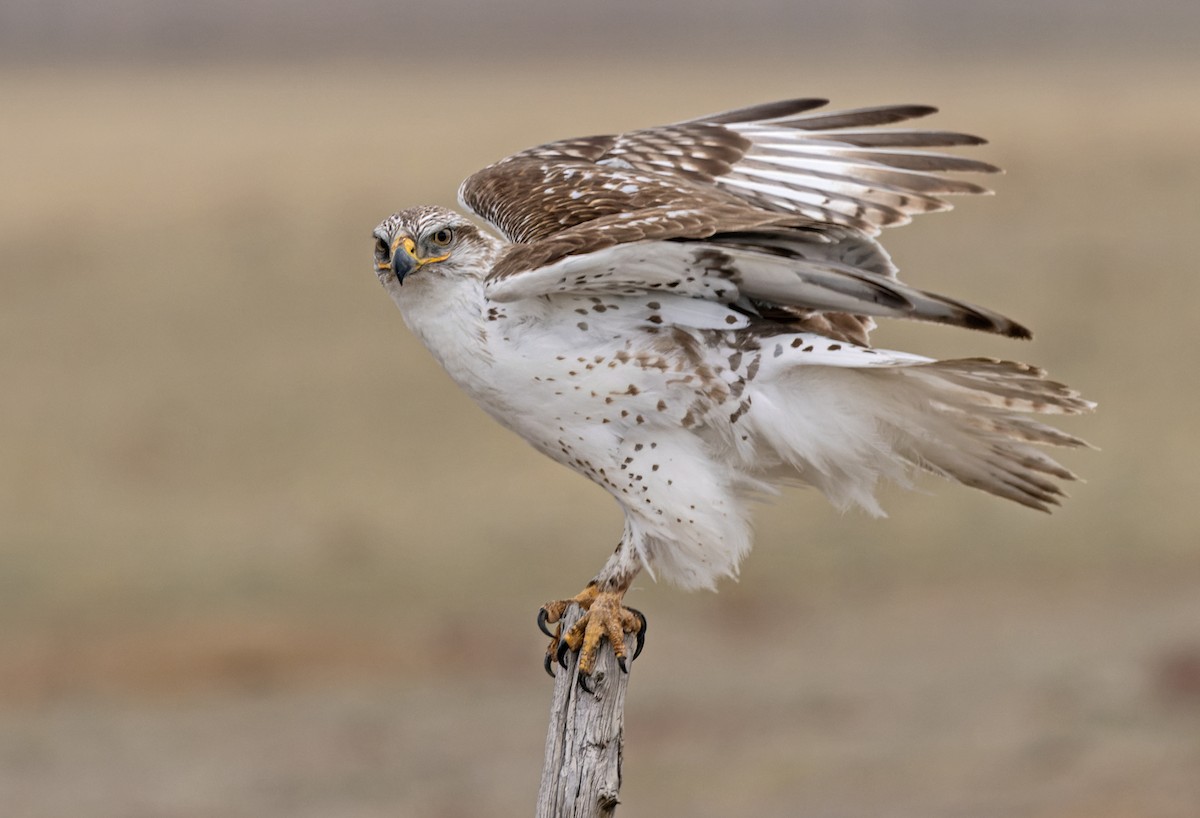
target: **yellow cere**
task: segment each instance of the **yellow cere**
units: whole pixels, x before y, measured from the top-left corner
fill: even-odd
[[[416,253],[416,245],[412,238],[406,237],[397,237],[392,244],[393,255],[401,245],[410,256],[416,260],[418,268],[419,267],[429,263],[438,262],[445,260],[449,257],[449,253],[441,256],[421,258]]]

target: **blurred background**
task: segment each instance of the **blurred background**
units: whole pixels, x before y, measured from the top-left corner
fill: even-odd
[[[535,801],[550,692],[533,615],[542,601],[575,592],[605,560],[622,527],[609,496],[504,433],[459,393],[408,333],[371,272],[371,229],[391,211],[420,203],[451,204],[460,179],[505,154],[550,139],[645,126],[785,96],[830,96],[838,106],[920,101],[943,108],[931,126],[981,133],[993,143],[971,153],[1006,167],[995,198],[976,198],[883,237],[909,282],[997,308],[1038,331],[1030,344],[923,326],[885,325],[876,342],[939,356],[996,355],[1037,362],[1102,404],[1100,413],[1064,424],[1103,449],[1064,457],[1088,481],[1051,517],[929,479],[918,493],[886,492],[887,521],[836,513],[817,495],[791,491],[760,513],[757,545],[738,583],[695,595],[641,581],[628,599],[650,617],[648,648],[634,667],[627,712],[623,816],[1192,818],[1200,813],[1200,522],[1193,306],[1200,298],[1194,245],[1200,211],[1200,5],[1188,0],[1143,3],[761,0],[734,3],[354,0],[291,2],[4,0],[0,21],[0,813],[11,818],[528,815]]]

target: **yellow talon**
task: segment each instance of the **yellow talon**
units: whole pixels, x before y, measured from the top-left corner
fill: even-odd
[[[540,609],[538,620],[539,626],[552,640],[548,648],[546,665],[549,670],[551,654],[565,667],[566,650],[579,653],[579,671],[582,676],[590,675],[595,666],[601,643],[607,638],[622,669],[626,669],[625,633],[635,633],[638,637],[633,659],[640,653],[644,643],[645,619],[641,613],[622,605],[625,590],[600,591],[595,584],[591,584],[573,598],[549,602]],[[559,627],[552,634],[545,626],[559,621],[571,603],[578,603],[586,613],[564,634]]]

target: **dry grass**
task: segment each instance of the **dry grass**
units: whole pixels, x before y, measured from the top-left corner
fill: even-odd
[[[696,597],[645,584],[637,595],[655,627],[630,701],[629,814],[875,815],[1192,816],[1200,801],[1200,670],[1200,570],[1193,406],[1200,388],[1186,355],[1197,333],[1189,320],[1168,320],[1200,295],[1192,247],[1200,180],[1200,74],[1194,65],[1027,65],[947,74],[915,66],[883,80],[844,72],[815,86],[766,70],[655,65],[653,87],[634,82],[634,67],[595,66],[546,85],[536,66],[493,67],[482,85],[471,68],[441,78],[442,110],[413,120],[380,95],[381,65],[8,72],[0,86],[5,177],[0,216],[5,299],[0,302],[0,591],[0,787],[19,815],[466,815],[527,809],[533,798],[546,698],[531,615],[537,603],[590,577],[620,530],[612,501],[505,435],[453,388],[406,332],[369,271],[369,229],[393,208],[449,199],[460,177],[503,153],[547,138],[651,123],[775,96],[821,92],[844,104],[926,100],[944,105],[940,124],[990,136],[986,156],[1007,168],[996,199],[974,201],[886,237],[908,280],[1004,310],[1040,331],[1032,346],[925,327],[887,327],[880,341],[936,354],[993,354],[1034,360],[1102,402],[1102,413],[1071,425],[1105,451],[1069,457],[1089,482],[1052,518],[931,482],[936,497],[889,495],[887,522],[837,516],[815,497],[794,493],[763,513],[758,546],[739,585]]]

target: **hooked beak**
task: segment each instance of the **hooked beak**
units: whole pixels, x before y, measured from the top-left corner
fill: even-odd
[[[389,266],[396,277],[398,283],[402,285],[405,277],[420,267],[422,262],[416,257],[416,249],[415,242],[409,237],[397,237],[392,243],[392,258]]]
[[[404,236],[397,236],[391,244],[392,255],[390,261],[377,262],[377,272],[390,271],[396,276],[397,282],[402,285],[405,278],[426,264],[445,260],[449,255],[425,258],[421,258],[416,255],[416,245],[412,238]]]

